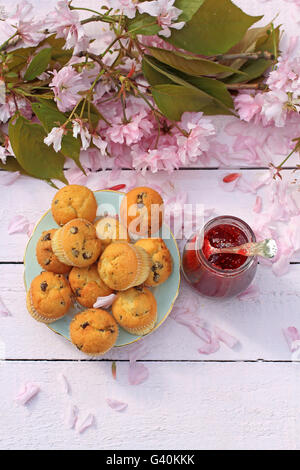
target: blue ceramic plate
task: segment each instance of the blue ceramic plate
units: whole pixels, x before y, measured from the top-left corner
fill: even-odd
[[[173,270],[172,274],[166,282],[157,287],[152,289],[157,301],[158,313],[158,320],[156,326],[153,331],[159,327],[166,319],[171,311],[178,294],[180,282],[180,256],[177,244],[169,228],[163,225],[164,240],[173,258]],[[59,228],[52,216],[50,209],[40,220],[37,224],[29,241],[25,252],[24,263],[25,270],[24,275],[25,288],[28,289],[32,281],[42,270],[36,259],[36,244],[43,231],[53,228]],[[116,191],[104,190],[94,192],[98,204],[110,213],[109,208],[113,207],[118,215],[121,202],[124,194]],[[80,310],[74,307],[70,309],[69,313],[63,318],[47,326],[54,331],[69,340],[69,325],[72,318]],[[118,339],[116,345],[118,347],[127,345],[138,340],[140,336],[132,335],[120,328]]]

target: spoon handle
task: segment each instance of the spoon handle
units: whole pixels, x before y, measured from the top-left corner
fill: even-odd
[[[265,258],[272,258],[276,255],[277,251],[277,245],[274,239],[266,239],[262,241],[255,243],[247,243],[236,247],[220,248],[211,247],[211,254],[219,254],[226,253],[237,254],[245,256],[261,256]]]

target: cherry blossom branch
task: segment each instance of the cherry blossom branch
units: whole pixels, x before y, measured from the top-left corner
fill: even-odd
[[[226,88],[230,90],[241,90],[245,89],[260,90],[266,91],[268,90],[268,86],[266,84],[262,83],[234,83],[230,84],[225,84]]]
[[[263,59],[268,60],[275,60],[275,55],[271,53],[268,51],[262,51],[264,52],[257,51],[259,52],[248,53],[226,54],[222,54],[214,56],[211,56],[210,59],[213,59],[217,61],[230,60],[240,59],[253,60]]]

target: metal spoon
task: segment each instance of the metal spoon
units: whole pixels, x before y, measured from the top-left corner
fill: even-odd
[[[212,246],[208,240],[205,240],[205,244],[204,247],[206,254],[208,257],[215,254],[225,254],[223,253],[239,254],[245,256],[260,256],[266,258],[272,258],[276,256],[277,252],[277,245],[275,239],[266,239],[262,241],[255,243],[247,243],[239,246],[222,248],[216,248]]]

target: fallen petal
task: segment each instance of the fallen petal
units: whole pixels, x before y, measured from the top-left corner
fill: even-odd
[[[78,433],[82,433],[87,429],[95,424],[95,416],[91,413],[87,415],[82,422],[78,427]]]
[[[203,345],[198,350],[199,353],[208,355],[217,352],[220,348],[220,344],[217,338],[212,338],[211,342],[209,343],[203,343]]]
[[[254,204],[253,211],[256,213],[260,213],[262,209],[262,198],[259,196],[257,196],[256,199],[255,206]]]
[[[134,363],[130,363],[129,368],[128,376],[129,382],[132,385],[138,385],[144,382],[148,379],[149,375],[149,371],[147,367],[140,363],[132,362]]]
[[[299,349],[300,343],[297,342],[300,340],[300,335],[298,329],[295,327],[292,326],[281,330],[286,340],[291,351],[292,352],[293,352]]]
[[[71,405],[68,410],[67,418],[66,420],[66,424],[69,429],[74,429],[76,425],[78,419],[79,411],[78,407],[75,405]]]
[[[116,411],[120,412],[124,410],[128,407],[128,405],[127,403],[112,399],[108,398],[107,397],[106,401],[109,407]]]
[[[2,317],[6,317],[11,316],[11,314],[2,300],[0,296],[0,316]]]
[[[96,301],[93,306],[93,308],[107,308],[111,306],[116,296],[115,294],[110,294],[110,295],[102,297],[98,297]]]
[[[69,395],[71,390],[70,385],[65,375],[61,373],[58,376],[58,380],[60,381],[62,386],[63,392]]]
[[[20,391],[17,396],[16,395],[15,402],[19,405],[25,405],[36,395],[37,395],[40,390],[39,386],[33,383],[28,382],[22,386]]]
[[[213,329],[215,337],[220,341],[227,345],[231,349],[235,347],[239,342],[237,339],[220,328],[216,326],[215,325]]]
[[[8,231],[9,235],[17,233],[24,233],[28,234],[29,226],[29,222],[26,217],[25,217],[21,215],[16,215],[10,222],[8,226]]]
[[[243,292],[236,297],[241,301],[256,301],[258,300],[260,295],[260,291],[259,287],[253,284],[252,284]]]

